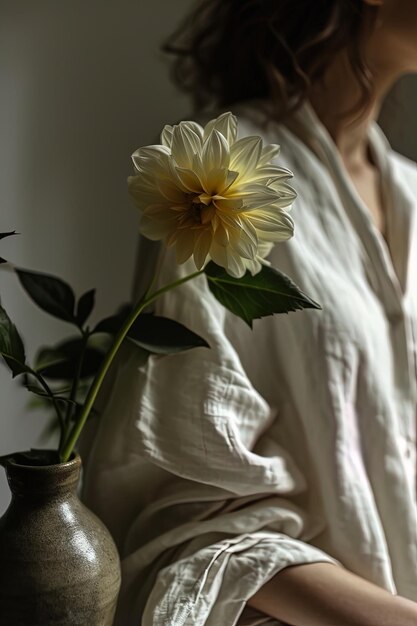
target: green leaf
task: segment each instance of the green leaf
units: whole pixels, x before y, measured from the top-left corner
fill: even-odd
[[[135,321],[128,332],[127,338],[131,340],[138,346],[150,354],[157,354],[164,355],[176,353],[197,347],[209,347],[208,343],[198,335],[180,323],[170,319],[149,313],[142,313]],[[101,321],[96,327],[93,332],[102,332],[114,335],[118,332],[128,317],[132,310],[132,305],[123,305],[118,314]]]
[[[26,360],[24,346],[20,335],[15,326],[11,321],[3,307],[0,305],[0,353],[6,363],[12,372],[13,377],[28,371],[29,369],[26,364]]]
[[[76,337],[65,341],[52,348],[43,348],[38,353],[36,359],[35,369],[45,377],[58,380],[73,380],[83,348],[83,338]],[[86,346],[80,378],[85,378],[93,376],[98,372],[104,356],[103,352],[91,346]]]
[[[117,313],[100,321],[93,330],[91,334],[98,333],[106,333],[114,335],[118,332],[122,326],[133,309],[133,304],[123,304],[119,309]]]
[[[15,269],[23,287],[31,298],[41,309],[62,320],[73,323],[77,323],[74,314],[75,300],[75,296],[71,287],[61,279],[47,274],[19,269]]]
[[[128,333],[128,337],[143,349],[153,354],[162,354],[160,355],[172,354],[198,347],[210,347],[208,343],[201,337],[177,321],[163,317],[147,313],[148,314],[141,314],[134,322]]]
[[[4,238],[18,234],[16,231],[9,231],[11,232],[0,233],[0,240]],[[7,260],[1,257],[0,258],[0,264],[5,263],[7,263]]]
[[[77,307],[76,320],[79,326],[82,327],[90,315],[94,307],[95,301],[95,294],[96,290],[92,289],[83,294],[79,300]]]
[[[211,262],[204,268],[210,290],[220,303],[233,313],[241,318],[251,327],[253,320],[277,313],[286,313],[307,308],[320,309],[321,307],[300,290],[286,275],[271,267],[263,266],[262,270],[253,277],[248,271],[242,278],[235,278],[231,276],[222,268]]]

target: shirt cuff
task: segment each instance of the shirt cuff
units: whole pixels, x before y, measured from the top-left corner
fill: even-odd
[[[279,533],[265,532],[256,532],[224,540],[201,549],[195,553],[168,566],[159,573],[145,608],[141,624],[145,626],[235,626],[245,606],[246,601],[277,573],[286,567],[294,565],[319,562],[327,562],[340,565],[338,561],[314,546]]]

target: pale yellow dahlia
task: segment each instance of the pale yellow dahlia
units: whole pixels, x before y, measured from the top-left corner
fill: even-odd
[[[201,269],[209,259],[226,269],[229,274],[241,278],[248,268],[253,275],[260,270],[274,243],[288,239],[293,235],[293,222],[287,211],[297,195],[287,181],[293,175],[289,171],[270,163],[279,151],[279,146],[273,144],[264,146],[260,137],[252,136],[237,140],[237,119],[230,113],[225,113],[205,126],[189,121],[173,126],[165,126],[161,136],[161,144],[139,148],[132,156],[136,174],[129,178],[129,190],[142,214],[140,228],[142,234],[153,240],[164,240],[168,246],[175,245],[177,262],[182,264],[192,256],[197,268]]]

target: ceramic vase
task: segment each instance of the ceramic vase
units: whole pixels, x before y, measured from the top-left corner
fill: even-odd
[[[32,465],[29,452],[24,455],[16,455],[6,463],[6,472],[12,495],[10,506],[0,521],[0,625],[5,626],[112,626],[120,583],[120,563],[116,547],[108,531],[98,518],[82,504],[77,494],[81,465],[80,456],[75,456],[70,462],[45,465],[34,459]]]

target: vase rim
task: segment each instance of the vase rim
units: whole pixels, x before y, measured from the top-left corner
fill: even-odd
[[[18,462],[19,460],[12,459],[5,465],[6,475],[12,494],[29,496],[35,498],[44,494],[63,494],[69,490],[75,490],[79,480],[82,465],[80,456],[74,453],[74,457],[67,462],[45,465],[32,465]]]
[[[81,458],[79,454],[75,452],[73,452],[70,459],[65,462],[52,463],[37,465],[32,465],[29,463],[21,462],[13,457],[12,453],[6,464],[9,466],[17,467],[25,469],[26,468],[30,470],[39,470],[55,468],[61,468],[67,470],[71,468],[75,468],[79,465],[81,465]],[[25,454],[29,457],[32,451],[30,450],[28,451],[21,451],[13,454],[17,455]],[[49,449],[45,449],[41,452],[56,452],[55,450]],[[37,449],[36,452],[40,452]]]

